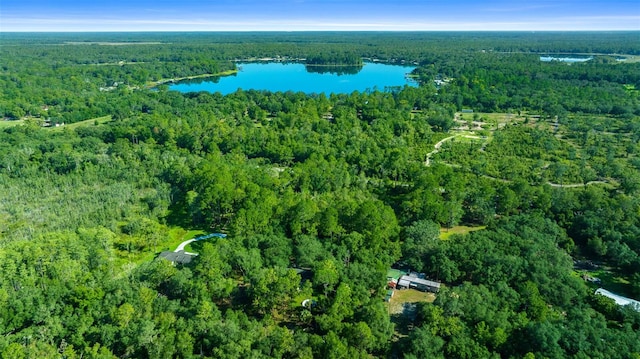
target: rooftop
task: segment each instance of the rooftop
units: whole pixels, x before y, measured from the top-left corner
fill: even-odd
[[[396,280],[396,281],[399,280],[400,277],[407,274],[407,272],[399,269],[390,268],[387,273],[387,278],[392,278]]]
[[[616,303],[617,304],[621,306],[631,305],[634,309],[640,311],[640,302],[636,300],[618,295],[608,291],[602,288],[600,288],[596,290],[595,294],[599,294],[607,297],[613,299]]]
[[[410,276],[401,276],[399,284],[402,285],[405,283],[409,283],[409,282],[417,284],[436,288],[440,288],[441,284],[441,283],[424,279],[416,277]]]
[[[186,253],[186,252],[182,250],[177,252],[171,251],[165,251],[160,254],[159,257],[170,261],[175,263],[186,264],[190,263],[193,259],[194,255]]]

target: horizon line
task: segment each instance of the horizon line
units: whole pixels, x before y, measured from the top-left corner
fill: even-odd
[[[313,32],[319,33],[326,32],[343,32],[347,33],[368,32],[406,33],[449,32],[467,32],[480,33],[484,32],[488,33],[503,32],[521,32],[534,33],[539,32],[543,33],[556,32],[572,32],[576,33],[581,32],[585,33],[589,32],[593,33],[604,32],[640,32],[640,28],[636,29],[617,29],[614,28],[610,29],[513,29],[490,29],[486,30],[470,29],[417,29],[413,30],[407,29],[360,29],[356,30],[350,29],[297,29],[293,30],[273,29],[264,29],[260,30],[256,29],[243,30],[239,29],[225,30],[217,29],[213,30],[205,29],[193,30],[189,29],[167,30],[137,30],[133,29],[127,30],[14,30],[6,31],[0,29],[0,34],[23,33],[224,33],[258,33],[262,32],[267,33],[290,33]]]

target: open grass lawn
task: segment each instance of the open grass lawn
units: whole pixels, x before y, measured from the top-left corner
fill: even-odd
[[[634,55],[626,55],[622,56],[624,59],[624,61],[623,61],[618,62],[622,64],[629,63],[635,63],[640,62],[640,56]]]
[[[441,228],[440,230],[440,234],[439,238],[443,240],[445,240],[449,239],[451,235],[456,234],[466,234],[475,231],[481,230],[486,228],[486,226],[479,226],[475,227],[465,226],[455,226],[451,228]]]
[[[201,230],[186,230],[180,227],[175,227],[170,230],[169,235],[166,241],[162,245],[159,251],[165,251],[169,250],[171,251],[175,250],[178,245],[184,241],[194,238],[201,235],[205,234],[205,232]],[[185,251],[193,251],[191,244],[185,247]]]
[[[200,253],[205,243],[214,243],[220,239],[216,237],[207,239],[193,242],[185,246],[185,251],[193,253]],[[210,233],[211,232],[200,231],[196,231],[195,234],[191,234],[195,231],[191,231],[185,238],[184,240],[186,240]],[[176,248],[174,247],[172,250]]]
[[[479,121],[497,123],[504,123],[523,122],[527,115],[524,111],[519,116],[516,110],[514,113],[484,113],[480,112],[468,113],[457,113],[456,116],[462,120],[471,120],[477,117]]]
[[[81,126],[100,125],[111,121],[111,116],[105,116],[101,117],[95,118],[69,124],[65,124],[64,126],[52,127],[47,128],[52,131],[62,131],[66,128],[67,129],[74,129]],[[22,120],[0,120],[0,129],[11,127],[24,124],[25,121],[21,119]]]
[[[407,304],[423,302],[433,302],[436,298],[433,293],[429,293],[423,292],[413,289],[404,289],[400,290],[395,290],[394,296],[390,300],[387,304],[390,314],[401,314],[405,311]]]
[[[2,129],[15,126],[20,125],[24,123],[24,120],[1,120],[0,123],[0,129]]]
[[[395,326],[394,341],[407,336],[408,336],[414,325],[417,313],[417,303],[424,302],[433,302],[436,297],[433,293],[427,293],[412,289],[404,289],[395,291],[394,295],[386,305],[391,320]]]
[[[469,135],[467,136],[472,136],[474,137],[460,136],[456,137],[454,141],[457,144],[476,144],[480,145],[482,143],[486,141],[486,139],[482,138],[474,138],[477,137],[481,137],[477,134],[472,134],[474,135]]]
[[[100,125],[111,121],[112,117],[109,115],[106,116],[90,119],[69,124],[65,124],[64,126],[54,127],[49,128],[53,131],[62,131],[65,129],[73,129],[83,126]]]
[[[178,245],[184,241],[195,237],[204,234],[204,231],[200,230],[187,230],[180,227],[171,227],[165,237],[160,239],[154,249],[137,252],[129,253],[125,251],[116,251],[117,254],[116,265],[122,268],[126,271],[136,266],[145,262],[151,261],[158,256],[159,253],[165,251],[174,251]],[[188,251],[193,251],[193,248],[184,248]]]
[[[576,271],[577,275],[580,276],[585,273],[592,277],[600,279],[601,283],[600,284],[588,282],[587,283],[594,291],[598,288],[603,288],[616,294],[636,299],[632,294],[631,286],[629,281],[623,277],[615,275],[612,271],[602,268],[594,270],[582,270]]]

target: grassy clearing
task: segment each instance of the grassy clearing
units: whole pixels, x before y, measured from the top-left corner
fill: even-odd
[[[436,296],[432,293],[423,292],[413,289],[403,289],[401,290],[395,290],[394,295],[387,304],[389,313],[392,314],[402,314],[406,310],[407,304],[413,304],[421,302],[431,302],[435,301]]]
[[[625,55],[620,57],[624,58],[624,60],[623,61],[619,61],[619,63],[623,64],[628,63],[636,63],[640,62],[640,56],[632,55]]]
[[[159,251],[175,250],[178,245],[184,241],[188,240],[201,235],[205,234],[205,232],[201,230],[186,230],[180,227],[175,227],[170,230],[168,240],[163,243]],[[189,251],[189,245],[185,250]]]
[[[486,226],[479,226],[475,227],[465,226],[455,226],[451,228],[441,228],[440,230],[440,234],[439,238],[442,240],[446,240],[450,238],[451,235],[458,234],[462,235],[475,231],[482,230],[486,228]]]
[[[168,230],[165,238],[158,241],[158,243],[155,247],[155,249],[129,253],[121,250],[120,251],[116,250],[116,266],[122,268],[123,272],[127,272],[139,265],[146,262],[152,261],[160,252],[167,251],[174,251],[178,245],[184,241],[205,233],[201,230],[186,230],[180,227],[173,227]]]
[[[435,294],[426,292],[419,291],[414,289],[404,289],[400,290],[396,290],[394,295],[390,302],[403,303],[428,302],[433,302],[435,299]]]
[[[584,270],[574,271],[580,278],[584,273],[592,277],[600,279],[602,283],[595,283],[587,282],[587,285],[591,287],[594,290],[598,288],[603,288],[622,296],[633,298],[631,288],[630,282],[622,276],[618,276],[609,270],[602,268],[594,270]]]
[[[632,84],[625,84],[624,87],[627,92],[635,95],[639,95],[640,93],[640,89],[638,89]]]
[[[458,144],[465,144],[478,143],[486,141],[486,139],[482,138],[474,138],[477,137],[481,137],[476,134],[472,134],[474,135],[467,135],[470,136],[474,136],[476,137],[458,136],[453,140],[453,141]]]
[[[492,113],[475,112],[473,113],[463,113],[459,112],[455,114],[455,117],[465,121],[470,120],[479,121],[489,123],[503,123],[524,122],[528,114],[525,112],[521,112],[519,115],[517,112],[511,113],[498,113],[500,112]],[[474,120],[475,117],[478,120]]]
[[[0,129],[2,129],[12,127],[23,124],[24,122],[24,120],[1,120],[0,123]]]
[[[524,116],[518,116],[517,113],[491,113],[476,112],[472,113],[458,113],[459,117],[463,119],[472,119],[476,117],[480,120],[485,119],[485,120],[500,121],[498,122],[512,121],[518,118],[524,120]]]
[[[109,115],[101,117],[86,120],[64,125],[65,126],[54,127],[50,127],[50,130],[55,131],[61,131],[65,129],[74,129],[82,126],[101,125],[111,121],[112,117]]]
[[[54,131],[62,131],[65,129],[74,129],[81,126],[100,125],[104,124],[111,121],[112,117],[110,115],[106,116],[100,117],[63,125],[65,126],[51,127],[45,127],[49,130]],[[0,129],[2,129],[16,126],[21,125],[25,123],[24,118],[19,120],[0,120]]]
[[[423,302],[433,303],[436,297],[433,293],[427,293],[412,289],[405,289],[401,290],[395,290],[394,295],[386,305],[391,319],[395,326],[395,340],[405,337],[409,334],[414,325],[417,314],[417,304]]]

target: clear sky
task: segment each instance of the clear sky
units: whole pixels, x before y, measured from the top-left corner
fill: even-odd
[[[19,31],[252,31],[347,30],[476,30],[480,31],[519,30],[640,30],[640,0],[438,0],[199,0],[0,0],[0,32]]]

